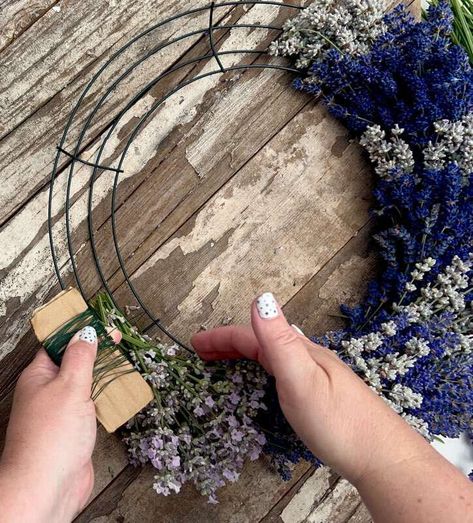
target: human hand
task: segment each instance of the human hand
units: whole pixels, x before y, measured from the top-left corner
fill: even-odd
[[[33,361],[21,374],[15,392],[11,415],[6,437],[4,452],[0,461],[0,520],[9,522],[59,522],[70,521],[84,506],[92,492],[94,477],[91,459],[96,437],[95,407],[91,397],[93,370],[97,348],[97,336],[93,327],[85,327],[73,337],[66,351],[60,368],[53,363],[44,349],[40,350]]]
[[[421,459],[423,454],[432,455],[428,444],[395,413],[346,365],[331,351],[313,343],[289,325],[271,293],[266,293],[253,302],[251,313],[252,327],[240,326],[230,326],[197,333],[192,339],[192,344],[203,359],[207,360],[240,358],[244,357],[256,360],[275,378],[279,400],[286,418],[296,432],[317,457],[355,484],[364,477],[379,469],[387,470],[397,463],[412,458]]]
[[[251,313],[251,327],[229,326],[199,333],[192,338],[192,344],[202,358],[208,360],[244,358],[256,359],[275,378],[280,405],[288,421],[310,450],[319,458],[354,484],[358,489],[374,520],[386,523],[433,523],[473,521],[473,488],[468,480],[439,454],[379,397],[347,366],[331,351],[311,342],[299,331],[289,325],[272,294],[266,293],[253,302]]]

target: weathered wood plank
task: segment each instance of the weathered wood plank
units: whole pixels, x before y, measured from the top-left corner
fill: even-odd
[[[225,316],[237,321],[247,321],[248,311],[247,305],[260,290],[271,289],[284,303],[309,281],[316,272],[366,223],[369,198],[368,172],[359,147],[348,142],[346,130],[329,117],[324,107],[310,105],[299,114],[211,199],[199,213],[151,256],[133,275],[133,282],[141,297],[171,331],[186,338],[203,323],[216,324]],[[120,303],[127,303],[131,298],[126,288],[120,287],[115,294]]]
[[[144,21],[148,27],[153,23],[149,16],[151,9],[158,8],[158,2],[154,5],[147,2],[133,2],[83,1],[80,5],[75,2],[66,0],[61,3],[60,20],[54,11],[49,12],[17,41],[0,55],[0,66],[5,72],[0,79],[0,100],[5,104],[3,110],[4,116],[3,127],[0,137],[10,132],[56,94],[66,87],[70,81],[95,61],[100,56],[115,46],[123,37],[137,34]],[[184,4],[174,0],[152,14],[155,20],[160,20],[184,8]]]
[[[8,72],[0,80],[0,106],[2,114],[0,125],[0,136],[6,136],[0,142],[0,167],[4,182],[0,190],[0,225],[48,182],[54,159],[55,150],[72,109],[86,85],[103,64],[121,47],[131,39],[157,22],[188,8],[188,4],[183,0],[163,3],[158,0],[110,3],[106,0],[89,0],[80,3],[63,0],[61,13],[49,12],[25,34],[0,54],[0,66]],[[72,124],[66,148],[71,148],[78,136],[85,119],[104,92],[105,86],[110,84],[123,72],[125,67],[144,54],[144,49],[150,49],[183,33],[205,26],[208,21],[208,12],[187,18],[155,31],[132,46],[119,62],[110,66],[86,97]],[[195,36],[175,44],[167,50],[160,51],[121,83],[114,95],[108,98],[93,119],[84,139],[84,148],[110,122],[112,118],[144,85],[164,71],[199,39]],[[207,0],[199,0],[194,3],[195,7],[207,5]],[[230,11],[229,7],[218,11],[219,17]],[[60,167],[68,163],[65,157],[60,161]]]
[[[0,232],[3,241],[13,248],[0,254],[0,265],[3,269],[1,276],[0,295],[3,308],[0,312],[0,328],[6,334],[0,351],[5,355],[12,351],[27,329],[25,321],[34,305],[47,294],[54,281],[51,270],[50,256],[44,211],[47,204],[48,191],[44,190],[7,224]],[[140,182],[150,177],[156,167],[156,148],[173,128],[179,128],[170,143],[177,143],[183,138],[178,125],[188,124],[191,137],[187,143],[192,144],[199,136],[192,137],[192,127],[202,114],[193,112],[198,104],[205,102],[208,91],[215,90],[211,100],[216,98],[221,87],[216,76],[200,81],[193,90],[191,98],[182,103],[180,98],[166,105],[158,115],[149,122],[139,148],[125,166],[126,171],[122,178],[122,185],[129,181],[128,190],[132,193]],[[232,153],[235,164],[226,176],[230,175],[274,133],[305,103],[304,97],[297,97],[289,87],[288,78],[279,85],[277,77],[267,77],[262,81],[253,78],[253,84],[261,90],[253,89],[256,96],[262,89],[266,89],[274,83],[272,91],[276,99],[282,94],[279,101],[282,111],[267,119],[264,126],[255,126],[251,120],[242,128],[254,128],[248,138],[253,138],[252,148],[247,151],[241,146],[250,143],[249,139],[233,146],[238,153],[240,163],[236,162],[237,153]],[[84,222],[87,198],[83,188],[87,186],[90,171],[88,167],[77,168],[72,191],[74,204],[71,211],[73,219],[72,230],[74,241],[78,248],[87,240],[87,232]],[[193,185],[181,187],[178,181],[183,179],[181,167],[177,164],[168,183],[168,195],[173,198],[171,202],[176,205],[191,192],[196,183],[203,182],[190,166],[188,172]],[[107,218],[111,183],[110,175],[99,177],[94,194],[100,223],[100,214]],[[135,230],[137,239],[142,240],[159,225],[159,216],[149,214],[149,224],[145,214]],[[96,275],[88,257],[84,255],[78,262],[83,277],[95,278],[95,286],[90,289],[92,296],[97,290]],[[64,229],[58,222],[55,226],[60,245],[59,251],[60,265],[67,263],[64,241]],[[61,180],[55,185],[57,201],[64,192],[64,185]],[[126,138],[125,132],[123,137],[112,144],[111,155],[115,154],[115,147],[119,149]],[[111,260],[116,269],[117,262],[110,254],[110,235],[108,239],[106,261]],[[178,225],[187,219],[192,209],[187,208],[185,212],[179,211],[180,221]],[[141,113],[143,109],[136,106],[129,116],[130,120]],[[197,207],[203,203],[207,189],[202,191],[203,199],[195,199]],[[217,120],[221,125],[215,129],[220,131],[225,121],[221,114]],[[144,214],[146,210],[146,201],[138,204]],[[245,92],[237,89],[237,84],[233,86],[236,96]],[[181,149],[175,156],[176,161],[182,161]],[[156,206],[156,196],[148,192],[147,199],[153,198]],[[85,159],[91,157],[97,149],[93,148],[89,155],[84,155]],[[132,223],[136,224],[136,213],[132,212]],[[275,102],[266,97],[266,106]],[[158,157],[173,148],[169,145]],[[222,175],[222,169],[212,178],[218,182],[217,174]],[[53,216],[60,215],[61,209],[56,209]],[[202,110],[205,115],[208,107],[205,103]],[[257,98],[249,108],[257,106]],[[248,39],[248,35],[241,34],[240,38]],[[255,37],[254,45],[258,45],[259,39]],[[297,100],[293,108],[290,103]],[[236,129],[234,125],[226,131]],[[169,229],[169,235],[176,229]]]
[[[60,0],[5,0],[0,3],[0,52],[23,33],[27,30],[52,7],[59,3]],[[60,12],[59,4],[53,12]]]
[[[339,478],[336,474],[331,473],[328,468],[322,467],[315,470],[311,467],[298,484],[291,488],[261,521],[261,523],[282,523],[281,515],[284,511],[286,521],[300,521],[301,516],[308,513],[327,496],[333,486],[338,482]]]
[[[209,505],[206,499],[198,494],[193,487],[187,486],[176,496],[165,497],[156,495],[150,488],[153,482],[153,470],[148,466],[137,473],[130,467],[126,469],[124,476],[116,479],[98,500],[93,502],[77,519],[77,523],[114,521],[133,522],[140,521],[144,523],[159,521],[165,523],[253,523],[261,519],[300,475],[299,469],[295,471],[293,480],[287,483],[283,482],[275,473],[270,471],[264,460],[247,464],[238,482],[224,488],[220,492],[218,505]]]
[[[75,519],[75,523],[88,523],[92,521],[111,521],[108,517],[116,508],[120,501],[124,492],[140,475],[141,469],[130,466],[127,466],[120,475],[110,482],[109,486],[102,494],[99,499],[92,501],[86,509]]]
[[[93,499],[109,485],[111,481],[120,475],[128,463],[127,452],[119,435],[107,433],[104,428],[99,425],[97,435],[97,440],[92,459],[94,467],[95,479],[93,492],[91,498]]]
[[[317,472],[306,483],[294,497],[281,514],[282,523],[346,523],[353,515],[357,509],[360,502],[358,493],[354,487],[344,479],[340,479],[325,492],[323,498],[320,500],[320,491],[317,490],[318,484],[318,478],[314,476]]]
[[[281,521],[280,516],[281,513],[294,496],[314,473],[314,467],[308,465],[306,472],[294,483],[291,486],[271,509],[260,521],[259,523],[276,523]],[[324,480],[321,476],[319,484],[325,484]],[[325,470],[324,474],[328,474],[328,470]],[[329,478],[329,484],[331,479]]]
[[[372,523],[373,521],[369,512],[365,505],[361,502],[360,504],[353,514],[349,520],[349,523]]]

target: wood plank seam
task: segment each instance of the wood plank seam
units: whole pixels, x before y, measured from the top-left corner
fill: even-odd
[[[299,491],[302,486],[310,477],[315,471],[315,469],[313,466],[309,466],[308,470],[300,477],[296,483],[277,500],[273,505],[266,515],[259,519],[257,523],[269,523],[272,512],[278,507],[277,513],[281,513],[283,506],[280,510],[281,502],[286,498],[290,498],[294,494]]]
[[[33,193],[7,217],[0,221],[0,230],[17,214],[21,211],[44,190],[50,185],[50,180],[48,177],[43,184],[37,187],[34,193]],[[0,143],[19,128],[33,116],[43,109],[55,99],[61,95],[68,86],[66,85],[33,111],[30,115],[21,121],[18,125],[2,136],[0,136]],[[80,150],[77,155],[78,157],[97,143],[110,126],[110,123],[106,124],[104,123],[103,127],[96,131],[94,135],[82,143]],[[191,53],[196,47],[206,40],[207,36],[204,34],[172,62],[168,67],[163,70],[163,74],[169,71],[187,55]],[[73,159],[67,159],[61,167],[57,170],[56,179],[70,168]],[[234,6],[220,17],[217,22],[219,24],[228,17],[236,10],[237,6]],[[101,61],[106,51],[96,58],[87,66],[87,69],[92,69],[94,65]],[[227,36],[230,30],[226,30],[215,42],[218,43]],[[185,75],[184,78],[188,77],[200,64],[197,63],[193,65],[192,70]],[[69,82],[72,84],[84,73],[81,71]],[[51,152],[52,158],[56,153],[56,149]],[[99,172],[99,177],[103,174]],[[244,16],[245,12],[240,15]]]
[[[361,500],[347,515],[348,517],[346,521],[348,523],[356,513],[362,504],[363,504]]]
[[[48,8],[45,9],[39,17],[34,19],[26,25],[21,27],[21,29],[19,32],[15,32],[11,38],[5,37],[3,45],[0,45],[0,54],[12,44],[16,40],[21,37],[21,35],[30,29],[34,25],[44,16],[58,4],[63,0],[52,0]],[[8,20],[7,23],[1,29],[5,30],[5,26],[8,26]]]
[[[310,285],[311,281],[327,267],[332,261],[335,258],[344,251],[348,244],[359,234],[373,223],[373,219],[369,218],[345,243],[338,249],[332,258],[324,263],[313,277],[304,284],[283,306],[283,308],[289,305],[292,301],[296,299],[298,295],[306,289],[306,287]]]

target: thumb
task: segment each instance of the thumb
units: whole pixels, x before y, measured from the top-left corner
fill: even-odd
[[[253,303],[251,316],[253,329],[261,348],[261,356],[260,361],[263,366],[280,381],[297,383],[304,371],[313,367],[314,363],[307,350],[300,335],[287,321],[280,307],[272,293],[267,292],[258,297]]]
[[[90,397],[93,379],[93,370],[97,352],[97,334],[94,328],[86,325],[83,329],[76,333],[69,343],[63,357],[59,373],[70,385],[88,397]]]

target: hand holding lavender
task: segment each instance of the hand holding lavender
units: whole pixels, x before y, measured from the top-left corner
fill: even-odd
[[[249,358],[258,361],[270,373],[274,375],[281,408],[292,427],[313,453],[353,483],[360,491],[375,520],[386,522],[414,521],[419,522],[446,521],[463,522],[473,501],[473,489],[468,480],[442,457],[331,351],[313,343],[288,324],[280,308],[270,293],[265,293],[253,303],[251,315],[252,327],[230,326],[196,334],[191,342],[203,359],[210,360]]]

